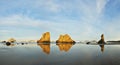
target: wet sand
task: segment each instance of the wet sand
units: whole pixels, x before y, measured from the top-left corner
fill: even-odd
[[[16,44],[11,46],[7,46],[4,44],[0,43],[0,65],[120,65],[120,61],[119,63],[120,57],[119,58],[120,54],[120,46],[119,44],[111,45],[112,44],[100,45],[96,44],[96,45],[89,44],[89,45],[83,43],[69,44],[61,44],[57,45],[56,43],[51,43],[47,45],[47,44],[38,45],[37,43],[23,44],[25,45],[20,44]]]

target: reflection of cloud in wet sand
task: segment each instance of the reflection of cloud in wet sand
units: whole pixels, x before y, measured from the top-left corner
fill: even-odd
[[[57,43],[57,47],[58,46],[60,51],[65,51],[66,52],[70,50],[70,48],[75,44],[73,43]]]
[[[44,53],[49,54],[50,54],[50,43],[44,44],[45,43],[41,43],[39,44],[38,44],[42,49]]]

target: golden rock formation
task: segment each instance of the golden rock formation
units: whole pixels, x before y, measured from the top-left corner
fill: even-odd
[[[70,48],[75,44],[73,43],[66,43],[68,44],[64,43],[57,43],[57,47],[58,46],[60,51],[65,51],[66,52],[70,50]]]
[[[13,43],[16,41],[14,38],[10,38],[8,41],[8,42]]]
[[[104,37],[104,33],[103,35],[102,33],[101,38],[98,42],[98,44],[105,44]]]
[[[59,39],[55,42],[57,43],[75,43],[75,41],[71,39],[71,37],[67,34],[63,35],[60,35]]]
[[[50,34],[51,33],[48,32],[44,33],[40,39],[40,40],[37,41],[37,43],[49,43],[50,41]]]
[[[49,54],[50,54],[50,44],[47,44],[42,43],[38,44],[42,49],[44,53]]]

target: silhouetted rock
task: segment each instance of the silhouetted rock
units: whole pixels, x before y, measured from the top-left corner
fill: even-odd
[[[101,38],[98,42],[98,44],[105,44],[104,37],[104,33],[103,35],[102,33]]]
[[[6,41],[2,41],[2,43],[6,43]]]
[[[66,43],[68,44],[64,43],[57,43],[56,45],[58,46],[60,51],[65,51],[66,52],[70,50],[70,48],[76,43]]]
[[[13,43],[16,41],[14,38],[10,38],[8,41],[8,42]]]
[[[38,44],[42,49],[44,53],[49,54],[50,54],[50,43],[48,44],[47,44],[42,43]]]
[[[88,44],[90,44],[90,42],[85,43]]]
[[[48,32],[44,33],[40,39],[40,40],[37,41],[37,43],[49,43],[50,41],[50,34],[51,33]]]
[[[6,42],[7,47],[8,46],[12,44],[10,42]]]
[[[75,41],[71,39],[71,37],[67,34],[63,35],[60,35],[59,39],[55,42],[57,43],[75,43]]]
[[[23,45],[24,45],[24,43],[20,43]]]

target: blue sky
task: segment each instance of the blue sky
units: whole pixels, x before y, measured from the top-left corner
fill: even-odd
[[[30,39],[36,40],[40,38],[42,34],[43,33],[49,31],[51,34],[51,40],[57,40],[60,34],[69,34],[75,41],[92,40],[99,40],[100,36],[102,33],[105,34],[105,39],[108,40],[120,40],[120,34],[119,36],[120,30],[120,25],[119,27],[120,21],[120,0],[0,0],[0,39],[2,40],[6,40],[12,37],[18,40],[22,40],[26,39],[27,40],[32,40]]]

